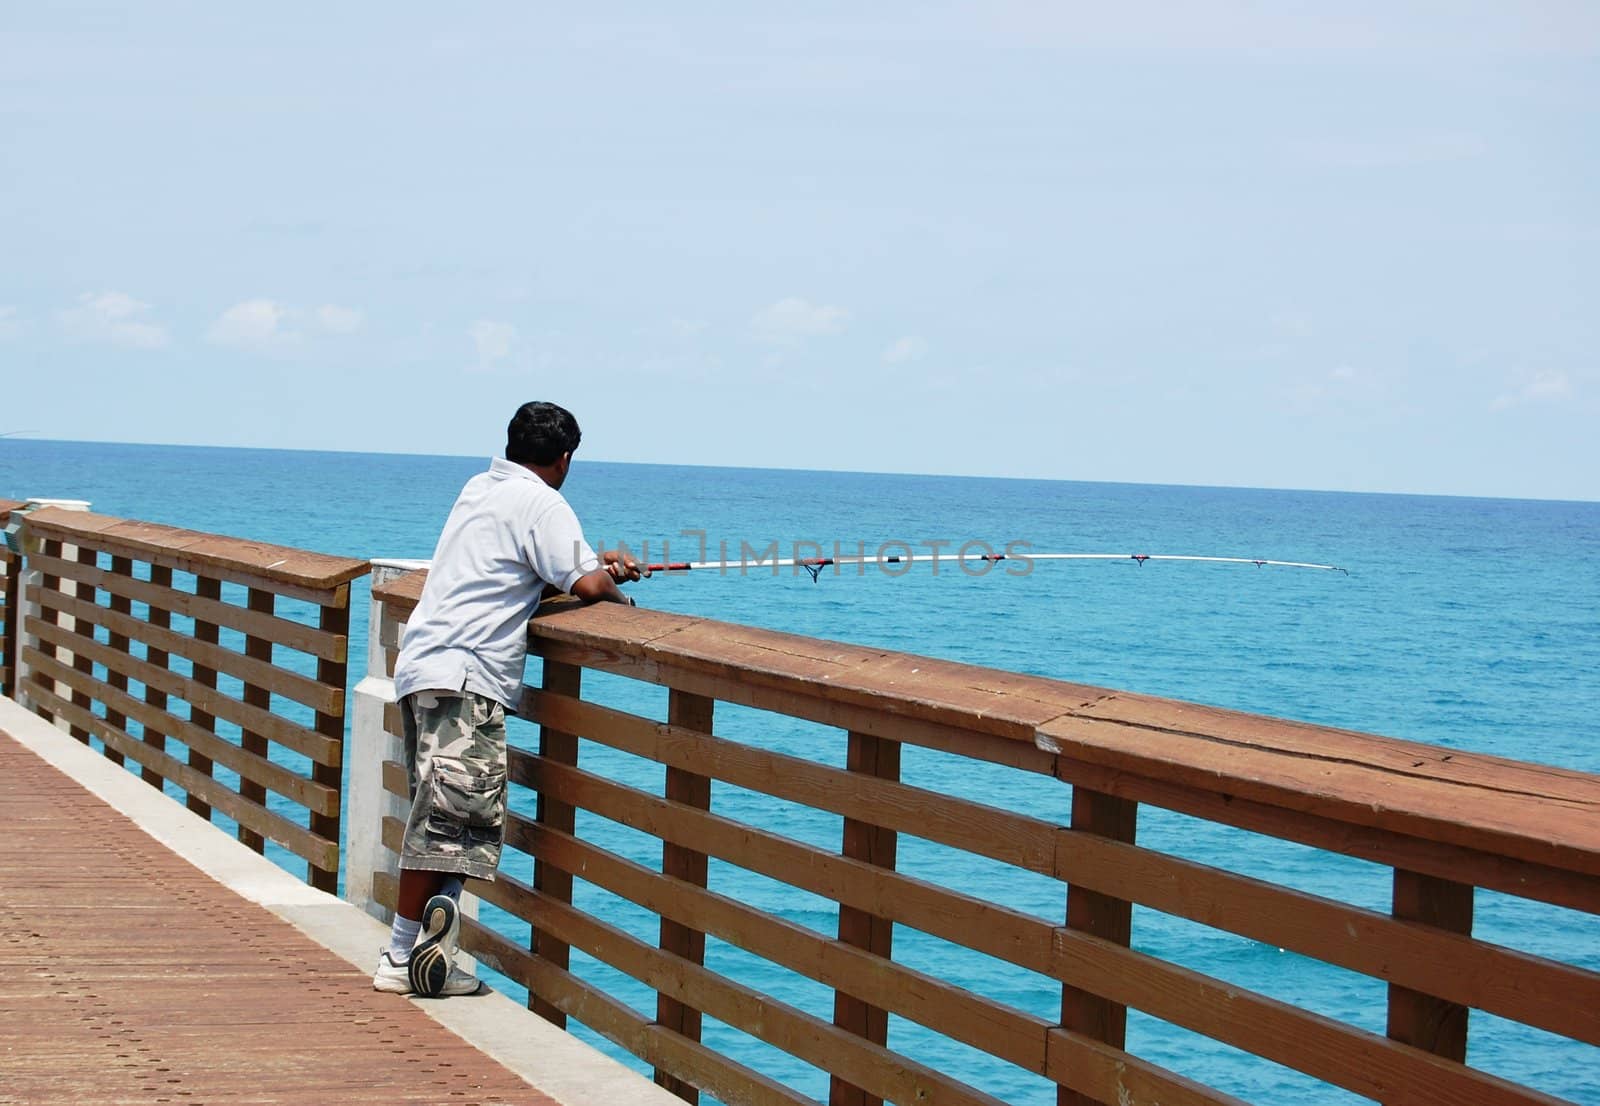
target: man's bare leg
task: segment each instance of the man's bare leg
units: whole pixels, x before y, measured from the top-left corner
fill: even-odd
[[[416,921],[420,921],[428,899],[439,892],[447,877],[447,873],[418,869],[401,868],[396,913],[398,917]]]

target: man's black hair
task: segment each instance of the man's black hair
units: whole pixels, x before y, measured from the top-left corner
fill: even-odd
[[[581,440],[581,432],[575,417],[567,410],[555,404],[546,402],[527,402],[519,408],[508,425],[505,459],[519,464],[548,465],[554,463],[562,454],[575,452]]]

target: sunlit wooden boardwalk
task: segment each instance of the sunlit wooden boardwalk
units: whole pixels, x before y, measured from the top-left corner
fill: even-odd
[[[146,835],[136,824],[0,730],[0,807],[6,829],[0,871],[0,1103],[248,1102],[321,1103],[553,1103],[522,1079],[434,1021],[416,1001],[372,991],[369,974],[323,947],[263,907],[242,898]]]

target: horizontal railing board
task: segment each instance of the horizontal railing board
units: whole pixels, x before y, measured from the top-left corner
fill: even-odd
[[[919,879],[839,855],[711,813],[685,807],[579,769],[568,767],[516,750],[510,750],[511,777],[517,782],[609,819],[820,896],[911,927],[1011,963],[1048,975],[1052,960],[1049,950],[1051,925],[1038,918]]]
[[[615,611],[569,605],[541,613],[530,624],[530,633],[539,640],[604,651],[653,662],[658,666],[813,695],[824,686],[830,699],[900,717],[956,726],[1031,744],[1037,725],[1107,692],[1043,679],[1029,696],[1013,691],[1026,677],[937,660],[639,608],[617,607]]]
[[[41,588],[34,593],[41,608],[82,619],[189,660],[197,665],[235,677],[245,683],[294,700],[321,713],[343,715],[345,689],[324,684],[313,678],[276,666],[267,660],[250,657],[220,645],[207,642],[60,592]]]
[[[815,1100],[791,1090],[780,1083],[664,1027],[601,990],[468,918],[462,920],[461,949],[537,994],[541,999],[653,1066],[676,1076],[725,1101],[756,1106],[816,1106]],[[374,899],[392,910],[396,899],[397,879],[387,872],[374,873]],[[472,889],[492,904],[502,906],[494,885],[474,883]],[[507,878],[502,874],[494,883],[499,884]]]
[[[1251,1106],[1243,1100],[1160,1068],[1105,1043],[1056,1026],[1047,1032],[1047,1059],[1044,1074],[1058,1084],[1103,1103],[1131,1106]]]
[[[938,978],[851,946],[718,893],[655,871],[580,839],[514,816],[508,824],[507,843],[540,860],[636,903],[655,914],[727,942],[788,969],[901,1016],[1030,1071],[1042,1072],[1045,1066],[1045,1034],[1053,1023],[965,990]]]
[[[370,571],[370,562],[159,524],[54,508],[42,508],[29,514],[25,525],[30,535],[69,542],[200,575],[218,576],[228,581],[257,586],[312,602],[327,602],[340,587]]]
[[[1573,813],[1600,811],[1593,774],[1439,746],[1400,741],[1358,731],[1345,730],[1173,700],[1141,697],[1134,701],[1118,696],[1105,699],[1073,714],[1087,720],[1111,722],[1253,750],[1267,750],[1329,765],[1346,764],[1391,775],[1399,782],[1448,783],[1558,804]]]
[[[1387,915],[1112,840],[1063,828],[1059,831],[1056,876],[1066,882],[1231,932],[1363,974],[1600,1046],[1600,974],[1425,925],[1397,920]]]
[[[1043,874],[1053,874],[1056,824],[908,785],[757,748],[623,712],[594,703],[526,688],[519,711],[524,717],[642,757],[793,802],[917,836]]]
[[[410,800],[409,787],[409,774],[407,768],[396,761],[384,761],[381,767],[381,774],[384,790],[403,799]],[[399,848],[393,848],[392,851],[399,853]]]
[[[30,682],[27,689],[30,699],[56,715],[88,731],[108,746],[128,759],[152,768],[183,790],[202,799],[237,823],[275,842],[319,868],[334,869],[338,862],[338,842],[326,840],[262,807],[247,801],[218,781],[198,772],[169,755],[110,725],[104,720],[58,696],[37,682]]]
[[[84,582],[110,594],[266,640],[322,659],[346,661],[348,647],[347,635],[329,633],[317,627],[219,600],[212,600],[181,589],[159,586],[132,576],[41,554],[30,556],[31,566],[65,579]]]
[[[372,599],[387,606],[390,617],[399,622],[404,622],[418,602],[428,573],[426,569],[419,569],[374,584],[371,591]]]
[[[1571,1106],[1563,1101],[1454,1062],[1082,932],[1063,928],[1056,930],[1053,975],[1071,985],[1381,1102],[1400,1101],[1420,1106]]]
[[[71,630],[39,620],[28,627],[38,638],[87,657],[105,667],[109,673],[138,681],[148,687],[188,702],[194,708],[259,734],[318,763],[338,768],[342,758],[342,741],[299,725],[282,716],[235,699],[208,685],[159,665],[155,665],[113,646],[85,638]]]
[[[724,702],[774,712],[840,729],[890,739],[1048,776],[1055,773],[1056,755],[1021,742],[936,723],[897,716],[829,698],[826,688],[817,688],[813,694],[746,683],[736,678],[662,668],[652,661],[623,658],[561,643],[534,639],[535,652],[548,662],[558,662],[660,684],[682,691]]]
[[[1055,773],[1064,782],[1203,819],[1394,867],[1401,868],[1600,915],[1600,877],[1414,837],[1210,791],[1204,791],[1062,756],[1056,760]]]
[[[1419,776],[1395,771],[1390,765],[1355,761],[1357,751],[1374,749],[1373,739],[1361,734],[1358,749],[1340,746],[1346,731],[1319,730],[1330,742],[1323,755],[1311,756],[1298,750],[1245,744],[1229,739],[1226,729],[1215,733],[1179,732],[1119,721],[1075,717],[1055,719],[1040,728],[1040,739],[1061,755],[1129,772],[1336,819],[1600,876],[1600,778],[1549,770],[1562,784],[1542,794],[1526,787],[1515,790],[1487,788],[1473,780]],[[1508,760],[1510,778],[1531,785],[1536,775]],[[1438,756],[1436,750],[1418,745],[1412,760],[1423,761]],[[1594,794],[1582,802],[1573,793],[1581,786]],[[1286,734],[1297,725],[1284,722]],[[1206,712],[1213,721],[1221,712]]]
[[[82,692],[104,704],[109,710],[140,723],[147,731],[158,732],[176,740],[249,781],[256,782],[318,814],[338,814],[341,797],[339,788],[313,781],[229,741],[165,709],[145,702],[110,684],[84,678],[82,673],[40,655],[39,670],[78,692]],[[75,650],[72,635],[40,633],[40,640],[52,640],[59,646]],[[44,631],[58,629],[41,625],[35,628]],[[88,657],[84,651],[76,655]]]

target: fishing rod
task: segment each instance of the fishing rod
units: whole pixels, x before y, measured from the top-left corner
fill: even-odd
[[[1337,565],[1246,557],[1131,553],[988,553],[969,557],[956,557],[963,565],[968,559],[992,565],[1005,560],[1026,564],[1038,560],[1086,560],[1131,561],[1142,567],[1146,561],[1163,561],[1249,564],[1258,567],[1277,567],[1339,572],[1347,576],[1349,571]],[[646,566],[651,572],[678,573],[699,570],[716,570],[725,575],[732,567],[744,574],[751,568],[762,569],[800,568],[810,573],[814,582],[818,581],[823,569],[831,567],[902,564],[909,566],[917,560],[939,561],[936,556],[916,556],[885,555],[873,557],[855,556],[763,559],[731,561],[676,561],[653,563]]]

